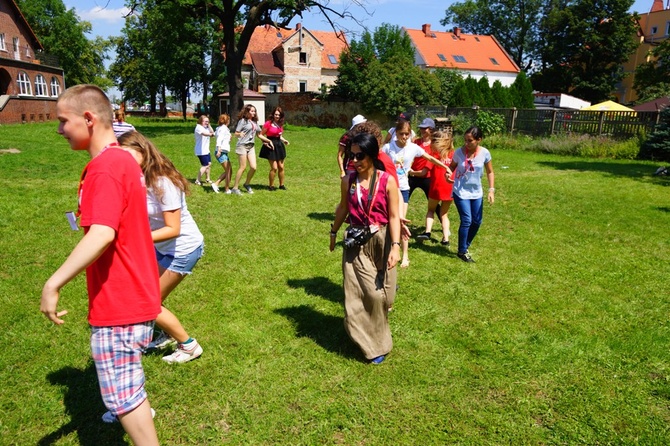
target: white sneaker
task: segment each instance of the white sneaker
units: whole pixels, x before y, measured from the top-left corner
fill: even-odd
[[[233,188],[231,193],[237,195],[242,195],[241,191],[239,189],[235,188]]]
[[[232,194],[232,190],[230,189],[229,189],[225,191],[225,194]]]
[[[253,190],[250,185],[244,185],[245,188],[248,194],[252,194],[254,193]]]
[[[173,363],[185,363],[197,358],[204,352],[202,348],[195,339],[187,345],[180,343],[175,351],[171,354],[163,357],[162,360],[172,364]]]
[[[168,347],[177,343],[171,336],[166,333],[162,331],[157,338],[150,343],[147,347],[148,350],[164,349]]]
[[[218,184],[217,186],[214,182],[213,184],[212,182],[211,187],[214,191],[214,192],[218,194],[219,193],[219,189]]]
[[[119,422],[119,420],[117,416],[113,414],[109,411],[106,411],[102,416],[102,421],[105,423],[115,423]],[[155,414],[156,414],[155,410],[152,408],[150,408],[152,416],[152,418],[155,418]]]

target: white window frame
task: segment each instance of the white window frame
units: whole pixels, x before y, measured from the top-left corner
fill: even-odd
[[[275,80],[269,80],[268,83],[269,92],[272,93],[277,93],[278,91],[278,82]]]
[[[5,36],[5,33],[0,33],[0,50],[4,51],[8,50],[6,48]]]
[[[35,77],[35,96],[48,97],[48,93],[46,80],[44,76],[41,74],[37,74]]]
[[[57,97],[60,95],[60,91],[61,89],[59,80],[55,77],[52,77],[50,84],[50,92],[52,97]]]
[[[26,45],[26,50],[25,55],[28,59],[32,58],[31,55],[31,49],[29,45]]]
[[[32,96],[32,87],[30,79],[26,72],[22,71],[19,71],[17,79],[17,84],[19,88],[19,95],[28,96]]]

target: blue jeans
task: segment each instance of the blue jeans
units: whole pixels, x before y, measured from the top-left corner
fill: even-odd
[[[466,253],[476,235],[483,220],[483,197],[476,199],[461,199],[455,193],[452,197],[460,217],[460,224],[458,232],[458,254]]]

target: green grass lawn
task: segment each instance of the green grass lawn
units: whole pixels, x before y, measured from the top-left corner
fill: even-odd
[[[670,276],[670,181],[651,176],[658,166],[648,162],[595,160],[513,151],[493,151],[497,193],[495,206],[485,206],[484,223],[470,251],[478,263],[465,264],[439,243],[437,222],[433,242],[410,242],[411,267],[398,273],[399,293],[390,319],[395,349],[381,366],[368,366],[343,329],[341,249],[328,253],[328,233],[339,191],[335,147],[343,130],[288,127],[287,191],[267,191],[267,161],[260,160],[253,195],[231,196],[194,186],[187,203],[205,237],[206,255],[166,302],[205,349],[200,360],[177,366],[164,363],[157,354],[145,357],[144,365],[159,438],[165,445],[274,444],[388,445],[393,444],[670,444],[670,332],[668,280]],[[21,153],[0,153],[0,341],[0,445],[119,445],[128,441],[120,427],[102,424],[100,417],[104,411],[88,346],[87,301],[83,274],[62,290],[60,308],[69,310],[64,326],[55,326],[38,311],[41,287],[83,235],[70,230],[63,212],[75,209],[77,183],[88,154],[72,152],[52,123],[0,127],[0,149],[17,148]],[[193,153],[193,124],[135,121],[131,123],[154,140],[188,178],[194,179],[199,165]],[[423,231],[426,201],[420,191],[412,197],[409,214],[415,234]],[[455,207],[450,213],[454,234],[459,223]]]

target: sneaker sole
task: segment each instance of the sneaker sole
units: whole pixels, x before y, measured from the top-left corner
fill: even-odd
[[[170,364],[180,364],[189,362],[198,358],[202,355],[203,351],[202,347],[199,345],[195,348],[195,353],[194,351],[193,355],[189,355],[185,360],[179,361],[171,359],[167,359],[173,355],[169,355],[162,358],[162,360]]]

